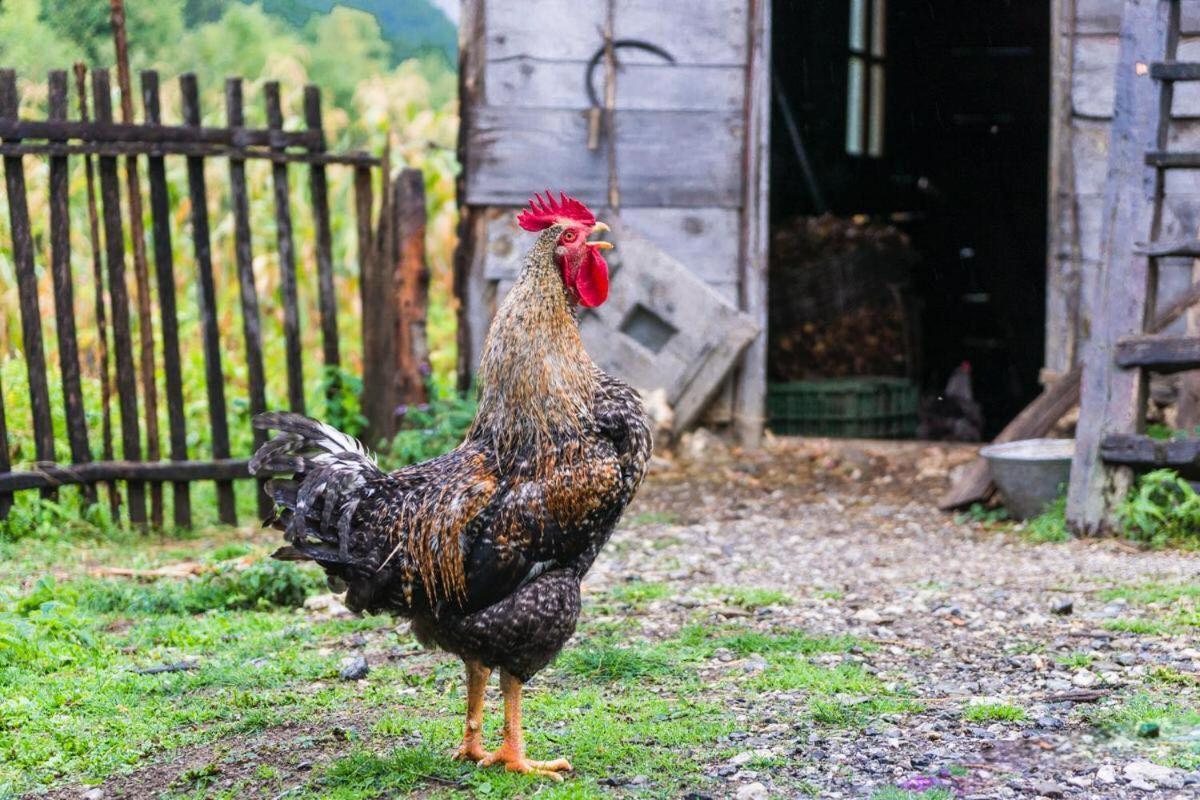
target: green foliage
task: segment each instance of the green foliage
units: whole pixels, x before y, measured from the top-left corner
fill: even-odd
[[[1200,496],[1189,483],[1172,470],[1159,469],[1142,476],[1133,490],[1117,508],[1117,517],[1127,537],[1157,547],[1173,544],[1200,544]]]
[[[325,367],[320,387],[325,400],[323,421],[341,431],[355,437],[361,437],[369,422],[362,412],[361,402],[363,387],[362,379],[336,366],[331,365]]]
[[[978,723],[989,722],[1018,722],[1026,719],[1026,711],[1018,706],[1006,703],[977,703],[966,706],[963,711],[963,716],[965,720]]]
[[[717,588],[715,591],[723,600],[731,605],[751,611],[775,605],[785,606],[792,604],[792,595],[779,590],[756,587],[735,587]]]
[[[234,565],[220,566],[195,578],[182,581],[165,579],[146,586],[123,581],[83,581],[78,605],[94,613],[195,614],[213,610],[266,610],[272,608],[292,608],[301,606],[308,595],[318,590],[321,584],[312,571],[301,569],[292,563],[267,559],[254,562],[244,568]]]
[[[613,681],[632,680],[670,675],[675,668],[667,657],[653,648],[634,646],[620,646],[609,643],[583,645],[569,649],[558,659],[561,668],[573,674],[594,680]]]
[[[380,448],[379,458],[389,469],[421,462],[448,452],[462,442],[474,418],[476,405],[473,395],[465,398],[454,393],[421,406],[407,408],[403,413],[402,426],[392,441]]]
[[[38,493],[28,492],[16,495],[14,504],[6,518],[0,520],[0,541],[14,542],[24,538],[33,538],[43,540],[80,537],[98,537],[115,535],[118,529],[104,503],[86,504],[76,490],[69,495],[64,490],[57,501],[42,497]]]
[[[1034,542],[1041,543],[1060,543],[1068,541],[1072,538],[1066,524],[1065,512],[1066,508],[1066,496],[1060,496],[1041,514],[1027,521],[1025,527],[1027,538]]]
[[[965,512],[956,516],[956,523],[961,524],[968,522],[972,522],[985,525],[993,525],[1010,519],[1009,511],[1002,506],[989,507],[982,503],[975,502]]]

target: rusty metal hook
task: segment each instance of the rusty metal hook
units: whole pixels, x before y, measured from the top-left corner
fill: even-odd
[[[677,62],[672,55],[664,49],[646,41],[634,39],[613,40],[611,45],[615,55],[615,51],[622,48],[642,50],[657,55],[669,63],[673,64]],[[593,82],[594,73],[596,68],[604,57],[607,46],[602,44],[589,60],[585,75],[585,88],[592,107],[597,108],[603,106],[595,89]]]

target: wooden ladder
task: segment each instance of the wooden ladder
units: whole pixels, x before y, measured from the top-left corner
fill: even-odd
[[[1174,84],[1181,81],[1200,81],[1200,63],[1175,61],[1180,29],[1180,0],[1126,0],[1123,14],[1102,228],[1103,265],[1092,314],[1092,326],[1083,359],[1080,412],[1067,506],[1068,523],[1079,533],[1101,533],[1115,528],[1115,507],[1130,489],[1135,468],[1168,467],[1184,470],[1200,468],[1200,438],[1165,441],[1148,438],[1144,430],[1149,369],[1163,374],[1200,368],[1200,336],[1174,337],[1161,332],[1195,301],[1196,288],[1156,316],[1154,307],[1160,258],[1200,258],[1200,239],[1169,241],[1162,239],[1165,174],[1170,169],[1200,169],[1200,152],[1171,152],[1167,148]]]

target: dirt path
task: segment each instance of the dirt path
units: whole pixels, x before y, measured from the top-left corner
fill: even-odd
[[[788,692],[724,698],[738,710],[742,729],[734,735],[746,752],[784,757],[788,766],[748,771],[732,761],[713,765],[708,773],[727,782],[716,792],[753,796],[758,781],[770,791],[784,777],[801,779],[822,797],[868,797],[888,785],[914,790],[940,786],[964,797],[1200,797],[1200,717],[1187,717],[1194,729],[1182,732],[1186,770],[1147,766],[1145,743],[1108,736],[1092,722],[1122,715],[1139,693],[1163,690],[1182,708],[1200,709],[1200,627],[1154,629],[1169,619],[1171,589],[1158,598],[1154,587],[1184,585],[1190,596],[1200,593],[1200,557],[1176,551],[1147,552],[1114,540],[1035,544],[1008,530],[995,530],[935,511],[931,500],[945,484],[946,471],[973,451],[904,445],[808,443],[776,446],[768,457],[687,468],[682,475],[660,475],[643,498],[643,506],[674,515],[676,523],[623,531],[588,583],[595,587],[631,579],[666,582],[673,594],[644,616],[647,633],[661,635],[706,610],[714,619],[733,613],[746,624],[857,636],[876,648],[846,656],[887,681],[906,686],[925,711],[872,721],[866,728],[799,729],[787,722]],[[704,590],[721,586],[750,586],[784,590],[791,600],[744,616]],[[1024,720],[1006,721],[1001,707],[966,720],[964,709],[976,704],[1021,709]],[[728,662],[729,669],[755,669],[752,657]]]

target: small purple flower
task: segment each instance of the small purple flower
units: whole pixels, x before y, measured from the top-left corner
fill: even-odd
[[[394,413],[397,418],[403,418],[407,414],[409,410],[409,406],[405,403],[397,406]]]
[[[921,792],[942,786],[943,782],[937,778],[924,775],[917,775],[902,782],[897,785],[901,790],[910,791]]]

